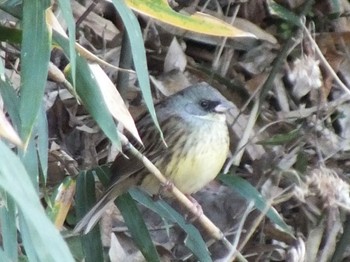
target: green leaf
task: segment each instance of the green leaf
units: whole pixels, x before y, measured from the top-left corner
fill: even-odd
[[[163,136],[156,115],[153,103],[153,100],[150,87],[149,77],[147,63],[145,48],[143,42],[142,33],[137,19],[131,10],[125,5],[124,1],[120,0],[111,0],[117,10],[123,22],[127,32],[131,46],[131,49],[133,57],[134,66],[137,74],[139,86],[140,86],[146,105],[151,116],[163,139]]]
[[[0,25],[0,41],[7,42],[9,42],[13,44],[20,44],[22,40],[22,30],[20,30],[16,28],[11,28]]]
[[[282,145],[287,143],[291,141],[296,139],[296,138],[300,137],[300,132],[299,134],[300,129],[299,128],[293,130],[288,133],[284,134],[279,134],[275,135],[270,138],[266,139],[262,141],[257,142],[258,144],[265,145]]]
[[[110,181],[111,176],[112,176],[110,167],[106,166],[99,166],[95,168],[94,167],[94,172],[98,178],[99,181],[107,188]]]
[[[22,163],[25,167],[27,172],[28,173],[33,185],[37,192],[39,192],[39,185],[38,181],[39,175],[39,169],[37,153],[36,148],[36,142],[33,136],[31,136],[27,143],[27,147],[26,150],[19,149],[18,151],[18,155],[20,158]]]
[[[11,261],[18,261],[17,233],[16,220],[15,210],[15,206],[13,201],[11,197],[5,192],[1,190],[1,197],[2,201],[7,204],[1,206],[0,210],[1,232],[4,252],[6,253],[7,257],[11,259]]]
[[[60,8],[60,9],[65,20],[68,28],[69,34],[69,55],[71,70],[72,85],[75,86],[76,80],[76,60],[75,39],[76,34],[75,27],[75,23],[71,6],[71,1],[67,0],[60,0],[58,1]]]
[[[38,116],[46,84],[48,69],[48,65],[50,57],[51,39],[49,31],[46,22],[46,10],[50,5],[50,1],[32,0],[34,1],[23,1],[23,28],[21,58],[21,92],[20,105],[19,107],[21,123],[20,134],[25,146],[28,143],[36,120]]]
[[[40,253],[40,249],[37,248],[37,246],[41,246],[43,244],[42,239],[38,238],[37,240],[35,231],[29,226],[28,225],[23,214],[19,211],[19,226],[21,230],[21,237],[26,251],[26,255],[29,261],[46,261],[50,258],[46,255],[48,253],[44,252]]]
[[[286,224],[278,213],[273,207],[269,207],[268,203],[258,191],[249,183],[245,180],[237,176],[230,175],[226,175],[219,175],[219,179],[225,184],[232,188],[232,189],[236,191],[246,199],[249,201],[253,201],[256,208],[262,212],[266,212],[266,216],[274,223],[283,229],[287,234],[294,235],[290,229],[287,224]]]
[[[83,172],[79,174],[77,181],[76,194],[76,207],[77,219],[81,219],[90,209],[94,205],[96,201],[95,192],[95,183],[94,176],[93,172]],[[100,232],[99,227],[95,227],[87,234],[81,236],[81,241],[83,250],[85,257],[84,261],[88,262],[103,261],[103,249],[102,245]]]
[[[300,150],[298,153],[296,162],[294,166],[295,170],[302,174],[306,174],[308,166],[309,166],[309,159],[310,155],[305,152],[304,150]]]
[[[2,80],[0,77],[0,93],[2,98],[4,102],[5,107],[10,116],[12,123],[17,127],[19,127],[20,123],[19,112],[19,100],[18,98],[15,90],[10,84],[7,80]]]
[[[76,260],[77,261],[84,261],[84,255],[81,240],[81,236],[73,236],[69,233],[67,231],[68,235],[65,238],[66,241],[70,249],[73,256]]]
[[[154,201],[147,195],[141,191],[135,188],[129,190],[130,195],[137,201],[148,208],[152,210],[163,218],[167,219],[167,220],[178,224],[187,234],[185,245],[191,250],[193,254],[197,257],[198,261],[212,261],[209,252],[205,243],[199,232],[193,225],[188,223],[183,217],[183,216],[176,211],[164,201],[160,200],[156,202]]]
[[[287,9],[281,5],[277,4],[276,2],[272,0],[268,0],[267,3],[268,9],[271,15],[274,15],[294,25],[299,27],[301,24],[300,18],[292,12]]]
[[[55,261],[59,262],[64,261],[74,261],[65,242],[56,228],[55,228],[47,217],[37,195],[29,176],[20,160],[1,140],[0,142],[0,187],[8,193],[16,204],[21,214],[21,220],[24,226],[24,228],[19,227],[22,233],[26,230],[30,230],[30,234],[32,241],[32,246],[27,246],[26,253],[31,252],[30,248],[33,247],[46,254],[37,253],[44,259],[38,261]]]
[[[22,159],[22,164],[24,164],[35,188],[38,190],[38,178],[39,174],[36,142],[34,138],[30,137],[30,138],[27,142],[27,148],[25,151],[21,149],[18,149],[19,155]],[[2,81],[0,78],[0,94],[4,101],[5,107],[7,110],[13,123],[17,128],[20,124],[19,111],[19,98],[18,98],[14,88],[6,81]],[[47,150],[48,152],[47,139],[48,135],[39,134],[38,139],[38,148],[41,159],[43,163],[42,168],[47,168]],[[45,112],[41,112],[41,117],[45,117],[38,123],[39,125],[41,121],[46,121],[46,116]],[[45,128],[47,134],[47,124],[44,128]],[[42,138],[43,135],[46,138]],[[44,163],[46,160],[46,166]],[[44,139],[45,141],[41,141]]]
[[[5,79],[5,68],[3,62],[2,58],[1,60],[0,58],[0,81],[5,81],[6,77]],[[0,25],[0,29],[1,31],[1,27]],[[0,34],[1,36],[1,32],[0,30]]]
[[[39,159],[39,163],[41,168],[41,173],[44,177],[44,181],[46,182],[48,166],[48,150],[49,146],[48,143],[49,139],[48,134],[48,125],[45,111],[44,107],[41,107],[41,109],[39,113],[37,124],[37,141],[36,139],[37,147],[37,154]]]
[[[5,252],[1,249],[0,250],[0,261],[5,262],[11,262],[16,261],[18,260],[14,260],[8,257]]]
[[[109,111],[96,81],[86,61],[81,57],[77,55],[77,67],[78,69],[76,77],[76,87],[77,93],[81,99],[84,105],[91,115],[95,120],[106,135],[115,145],[121,151],[121,145],[117,131],[116,125]]]
[[[21,17],[23,8],[22,3],[24,1],[20,0],[13,0],[9,1],[1,1],[0,4],[0,9],[8,13],[17,18],[19,18]]]
[[[129,193],[125,193],[117,198],[115,202],[118,208],[121,212],[123,216],[125,222],[130,232],[135,243],[142,253],[147,261],[160,261],[158,254],[150,236],[141,214],[136,205],[135,202],[132,198]]]

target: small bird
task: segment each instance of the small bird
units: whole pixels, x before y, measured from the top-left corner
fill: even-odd
[[[197,192],[215,178],[220,171],[228,155],[230,141],[225,112],[232,107],[230,102],[214,88],[205,83],[199,83],[186,88],[179,92],[166,98],[155,106],[157,117],[164,136],[165,144],[148,113],[143,116],[135,123],[145,147],[138,146],[143,154],[158,168],[163,175],[181,191],[187,195]],[[101,198],[77,225],[74,231],[87,233],[94,227],[105,211],[107,204],[132,187],[137,186],[151,195],[155,195],[160,192],[161,184],[144,166],[142,162],[130,155],[128,159],[122,156],[118,156],[111,166],[112,176],[110,185]],[[131,142],[136,146],[137,142]]]

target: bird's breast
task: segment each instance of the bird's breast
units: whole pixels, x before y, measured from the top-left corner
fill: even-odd
[[[176,187],[186,194],[191,194],[201,189],[216,177],[220,171],[227,157],[229,149],[229,136],[227,127],[224,122],[215,122],[198,126],[191,132],[187,133],[186,137],[182,136],[172,143],[167,143],[172,145],[168,152],[169,156],[162,158],[168,161],[166,162],[161,161],[155,164],[160,170],[170,181],[174,183]],[[159,190],[159,182],[151,174],[143,180],[142,187],[151,194],[156,194]]]

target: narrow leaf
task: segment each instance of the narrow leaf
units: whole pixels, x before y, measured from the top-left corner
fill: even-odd
[[[5,109],[6,109],[9,115],[14,126],[19,127],[20,123],[19,112],[19,99],[16,94],[15,90],[7,80],[2,80],[0,77],[0,93],[2,98],[4,102]]]
[[[283,220],[278,213],[273,207],[269,207],[266,200],[263,197],[252,185],[245,180],[237,176],[229,175],[220,175],[219,177],[221,181],[225,184],[229,186],[236,191],[246,199],[249,201],[254,201],[255,207],[262,212],[266,212],[266,216],[271,219],[271,221],[282,228],[288,234],[293,235],[290,229],[288,226]]]
[[[37,124],[37,151],[41,172],[44,178],[44,182],[46,182],[48,166],[48,150],[49,146],[48,143],[49,139],[48,130],[48,125],[47,121],[46,114],[44,107],[42,106],[39,112],[39,114]]]
[[[199,232],[193,225],[188,223],[183,217],[183,216],[176,211],[169,205],[164,201],[160,200],[156,202],[151,199],[148,195],[137,189],[132,189],[128,191],[132,197],[137,201],[148,208],[152,210],[163,218],[176,223],[187,233],[185,244],[193,253],[197,257],[198,261],[212,261],[210,257],[209,252],[205,243]]]
[[[117,10],[121,18],[122,19],[128,35],[133,57],[134,66],[137,74],[139,86],[140,86],[146,105],[150,114],[162,137],[163,137],[156,115],[153,103],[153,100],[151,92],[149,78],[147,62],[145,48],[143,44],[143,40],[141,31],[140,26],[137,19],[133,13],[125,4],[123,0],[111,0]]]
[[[136,205],[134,200],[132,198],[129,193],[125,193],[117,198],[115,202],[122,214],[125,222],[131,234],[133,239],[143,255],[147,261],[160,261],[158,254],[150,236],[147,228],[141,214]]]
[[[267,139],[257,142],[258,144],[267,145],[282,145],[287,143],[291,141],[296,139],[296,138],[300,137],[300,129],[295,129],[285,134],[278,134],[271,137]]]
[[[22,39],[22,31],[16,28],[11,28],[0,25],[0,41],[4,42],[8,42],[14,44],[20,44]]]
[[[277,16],[282,19],[296,26],[300,26],[300,24],[301,22],[299,17],[292,12],[290,11],[286,8],[272,0],[268,0],[267,3],[268,10],[269,10],[271,14]]]
[[[76,204],[77,220],[81,219],[90,209],[94,205],[96,201],[95,192],[95,183],[94,176],[93,172],[82,172],[78,177],[77,181],[76,196]],[[81,241],[83,250],[85,257],[84,261],[89,262],[104,261],[103,256],[103,249],[101,241],[101,237],[99,227],[95,227],[87,234],[81,236]]]
[[[13,260],[9,257],[7,256],[5,252],[1,249],[0,250],[0,261],[5,262],[12,262],[16,260]]]
[[[18,261],[17,233],[16,218],[15,210],[15,206],[13,201],[11,197],[6,193],[2,190],[1,195],[2,201],[7,204],[1,206],[0,210],[1,232],[3,244],[3,248],[8,258],[11,258],[11,261]]]
[[[69,56],[71,68],[71,74],[72,82],[73,86],[75,86],[76,76],[75,77],[76,71],[76,60],[75,39],[76,34],[75,29],[75,23],[71,6],[71,2],[68,0],[60,0],[58,1],[60,8],[60,9],[65,20],[68,28],[69,34]]]
[[[26,150],[20,149],[19,150],[18,155],[20,158],[22,163],[25,167],[30,179],[31,179],[32,184],[38,193],[39,191],[39,186],[38,182],[39,176],[39,166],[36,148],[36,142],[33,136],[31,136],[27,143],[27,147]]]
[[[71,178],[72,177],[68,177],[64,179],[64,180],[60,185],[57,190],[54,202],[52,208],[50,209],[48,214],[52,221],[54,221],[55,226],[59,229],[61,229],[69,211],[72,204],[75,192],[76,186],[76,180]]]
[[[37,195],[32,183],[29,179],[29,176],[20,160],[4,143],[0,141],[0,188],[4,189],[12,198],[21,213],[23,214],[22,219],[30,230],[31,232],[33,243],[36,247],[40,247],[40,250],[48,254],[49,259],[39,261],[68,261],[74,261],[65,242],[58,232],[47,217]]]
[[[35,0],[31,1],[23,1],[23,23],[22,40],[21,63],[21,87],[20,112],[21,125],[20,134],[25,145],[27,145],[40,109],[46,83],[48,69],[48,65],[50,57],[51,40],[50,33],[46,24],[46,9],[50,6],[50,1],[44,1]]]
[[[162,0],[127,0],[126,2],[128,6],[138,12],[148,16],[165,23],[184,29],[199,33],[216,36],[229,37],[255,37],[251,34],[243,31],[217,18],[204,13],[196,12],[192,15],[181,13],[175,11],[168,5],[168,1]]]

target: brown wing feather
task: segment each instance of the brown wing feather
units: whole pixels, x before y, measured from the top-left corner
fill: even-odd
[[[164,156],[169,150],[164,143],[161,138],[158,130],[149,115],[144,115],[140,120],[136,122],[136,126],[139,132],[141,138],[145,146],[140,145],[129,133],[127,136],[131,144],[141,152],[154,164],[160,156]],[[145,169],[143,163],[130,153],[125,150],[125,154],[128,158],[122,155],[118,156],[111,166],[112,177],[111,181],[115,182],[122,178],[132,176],[136,174],[142,173],[145,175],[148,173]],[[170,116],[165,120],[160,116],[159,120],[161,128],[164,134],[165,142],[171,137],[170,131],[168,128],[170,122],[175,123],[179,121],[177,116]]]

